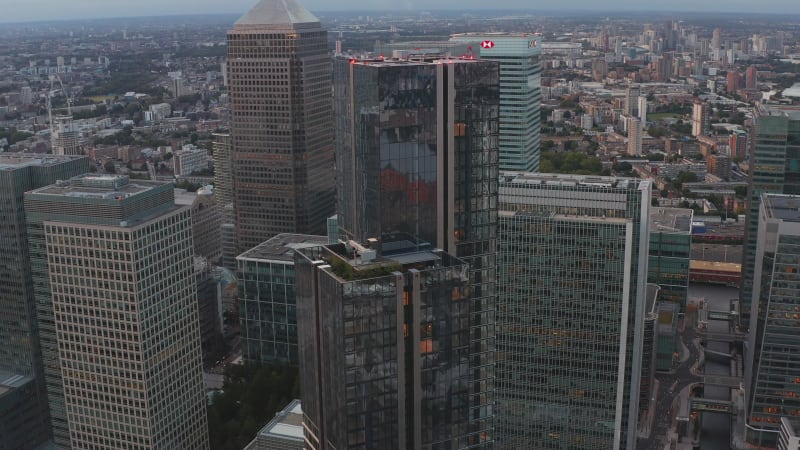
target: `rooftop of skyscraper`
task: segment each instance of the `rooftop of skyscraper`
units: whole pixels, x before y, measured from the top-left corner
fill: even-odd
[[[305,248],[324,245],[328,243],[328,238],[324,236],[309,235],[286,233],[282,233],[247,251],[238,256],[237,259],[256,260],[265,260],[287,262],[292,262],[295,250]]]
[[[658,207],[652,209],[650,218],[651,222],[651,232],[669,232],[690,233],[693,214],[693,209],[675,208],[668,208]]]
[[[792,120],[800,120],[800,106],[796,105],[768,104],[760,104],[757,108],[758,116],[785,116]]]
[[[319,19],[309,12],[308,10],[295,0],[261,0],[234,24],[235,30],[274,25],[279,25],[312,24],[319,25]]]
[[[55,165],[66,161],[70,161],[85,158],[83,155],[56,155],[46,154],[24,153],[2,153],[0,156],[0,170],[14,170],[25,167],[32,166],[42,166]]]
[[[560,174],[534,173],[526,172],[500,172],[500,179],[501,185],[505,183],[514,183],[532,185],[575,186],[597,187],[631,189],[646,181],[633,178],[622,178],[606,176]]]
[[[768,217],[778,219],[789,222],[800,222],[800,196],[776,194],[764,194],[762,203]]]
[[[125,175],[100,175],[86,174],[67,180],[60,181],[55,184],[31,191],[35,194],[82,198],[105,199],[112,199],[121,200],[166,184],[162,182],[144,181],[137,180],[135,183],[131,183],[129,177]]]

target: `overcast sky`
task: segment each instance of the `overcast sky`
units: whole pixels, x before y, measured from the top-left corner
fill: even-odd
[[[798,13],[797,0],[728,0],[723,3],[688,0],[673,0],[668,2],[649,0],[618,0],[603,2],[592,0],[570,0],[566,2],[519,0],[299,0],[312,12],[339,10],[412,10],[435,9],[451,10],[484,9],[523,9],[528,11],[560,9],[582,11],[599,9],[637,11],[647,10],[696,11],[722,10],[729,12]],[[255,4],[258,0],[227,0],[223,2],[216,0],[0,0],[1,11],[0,22],[113,17],[152,16],[171,14],[243,13]]]

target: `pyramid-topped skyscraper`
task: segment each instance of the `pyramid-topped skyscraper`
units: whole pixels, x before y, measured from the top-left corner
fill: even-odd
[[[331,83],[331,60],[328,53],[327,34],[316,17],[294,0],[262,0],[236,22],[228,34],[228,73],[230,109],[231,162],[237,252],[241,253],[280,233],[325,234],[326,218],[333,214],[335,202]]]

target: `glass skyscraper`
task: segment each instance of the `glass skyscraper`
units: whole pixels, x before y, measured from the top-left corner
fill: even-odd
[[[19,399],[19,403],[14,402],[13,411],[8,411],[11,416],[0,412],[0,440],[11,448],[34,447],[51,437],[51,430],[48,415],[36,313],[24,207],[24,192],[48,185],[60,179],[67,179],[89,171],[89,159],[83,156],[59,156],[35,154],[3,153],[0,157],[0,379],[0,383],[18,377],[0,391],[4,392],[3,404],[13,397]],[[13,416],[15,423],[5,422],[4,418]],[[22,396],[8,391],[17,391],[26,393]]]
[[[498,62],[500,66],[500,111],[499,164],[500,170],[532,172],[539,172],[541,119],[540,114],[542,96],[541,91],[541,36],[537,34],[519,33],[467,33],[452,36],[452,40],[460,42],[470,42],[474,48],[480,47],[480,58]]]
[[[175,205],[173,183],[130,181],[126,175],[85,175],[27,192],[25,202],[31,262],[50,408],[54,424],[68,429],[69,448],[208,448],[208,438],[195,279],[190,208]]]
[[[646,302],[647,262],[651,185],[649,181],[603,177],[517,173],[503,172],[500,183],[497,343],[497,399],[496,436],[499,448],[608,449],[634,449],[636,440]]]
[[[415,251],[383,257],[371,249],[342,243],[298,250],[296,255],[298,319],[300,332],[301,388],[306,441],[308,449],[399,449],[408,450],[480,447],[489,443],[489,433],[474,434],[471,397],[474,390],[470,359],[474,357],[470,312],[468,267],[466,263],[441,251]]]
[[[756,249],[760,200],[763,193],[800,195],[800,107],[795,106],[759,105],[754,116],[754,131],[752,135],[752,146],[750,154],[750,176],[748,190],[748,214],[746,224],[744,253],[742,266],[741,311],[741,326],[746,327],[750,324],[750,311],[753,301],[753,285],[755,277]]]
[[[230,139],[233,198],[236,230],[237,255],[280,233],[325,234],[327,218],[334,213],[335,203],[334,163],[331,93],[331,61],[328,51],[327,33],[314,16],[294,0],[262,0],[234,24],[227,37],[228,46],[227,73],[230,104]]]
[[[498,63],[466,59],[418,59],[412,60],[380,59],[365,61],[340,58],[335,61],[334,78],[338,205],[337,216],[341,239],[363,243],[374,242],[377,254],[387,257],[398,253],[438,248],[469,263],[470,294],[469,305],[471,342],[470,351],[470,445],[481,446],[491,437],[494,381],[494,332],[497,192],[498,174],[498,116],[499,108]]]
[[[298,336],[297,325],[297,313],[295,297],[295,285],[294,250],[328,243],[328,236],[316,236],[289,234],[279,234],[258,246],[236,257],[239,294],[239,321],[241,328],[242,349],[244,362],[253,364],[281,362],[295,364],[299,362],[297,343]]]
[[[658,300],[677,303],[681,311],[685,311],[688,296],[689,274],[691,255],[691,225],[693,214],[692,209],[670,208],[657,207],[652,209],[650,220],[649,254],[648,259],[648,282],[660,285]]]
[[[758,219],[754,273],[750,325],[748,363],[745,370],[745,381],[747,388],[746,421],[746,439],[749,444],[766,447],[774,447],[777,443],[781,417],[800,418],[800,360],[796,357],[800,350],[800,265],[800,196],[762,194]]]

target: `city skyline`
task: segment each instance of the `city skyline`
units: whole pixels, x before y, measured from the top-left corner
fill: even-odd
[[[590,12],[663,12],[690,13],[713,12],[714,8],[703,3],[679,0],[666,7],[661,3],[647,3],[632,1],[619,1],[601,8],[595,3],[585,0],[554,6],[550,5],[539,7],[520,0],[501,0],[491,3],[491,8],[487,8],[487,3],[481,0],[438,0],[434,3],[409,0],[398,2],[386,0],[369,1],[365,0],[342,0],[332,3],[322,0],[309,0],[303,5],[314,14],[322,15],[327,12],[353,11],[374,12],[415,12],[448,10],[455,11],[485,11],[490,9],[494,11],[559,12],[585,13]],[[104,3],[93,0],[81,0],[65,3],[54,0],[10,0],[6,13],[0,20],[0,24],[4,23],[138,17],[169,15],[229,13],[234,16],[244,14],[254,3],[250,0],[233,0],[226,3],[223,9],[218,2],[207,0],[192,2],[186,0],[177,0],[166,3],[153,0],[145,0],[131,5]],[[786,0],[772,0],[756,3],[743,0],[736,0],[725,3],[725,13],[784,14],[792,10],[793,2]]]

